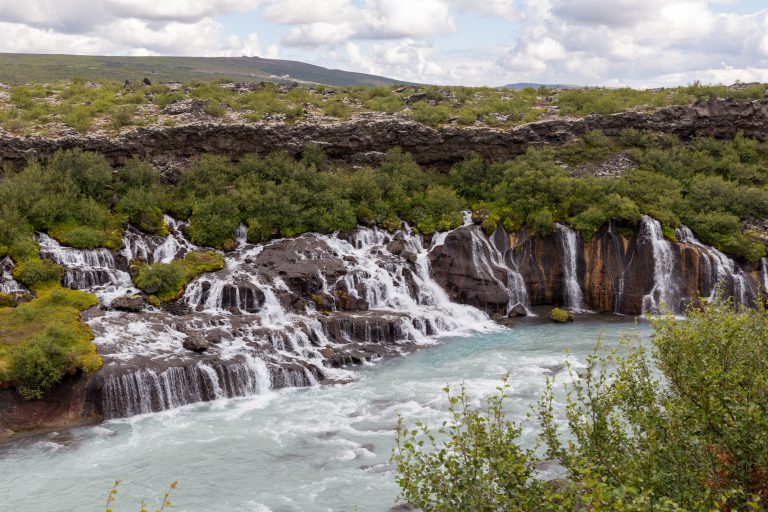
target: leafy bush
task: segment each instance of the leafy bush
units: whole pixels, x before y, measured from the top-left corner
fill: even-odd
[[[188,282],[201,273],[214,271],[222,269],[224,265],[223,257],[219,254],[214,252],[192,252],[187,253],[184,259],[173,261],[169,263],[156,263],[149,265],[142,261],[131,261],[130,271],[135,285],[146,293],[154,295],[162,301],[170,301],[178,299]]]
[[[15,351],[11,360],[11,370],[16,379],[19,392],[25,399],[42,398],[44,392],[60,380],[66,372],[69,366],[67,353],[63,346],[49,338],[63,334],[50,327],[43,337],[29,341],[23,344]],[[71,340],[64,340],[64,344],[69,344]]]
[[[145,188],[131,187],[120,197],[115,207],[116,211],[126,214],[130,223],[142,231],[152,234],[161,235],[165,235],[167,229],[165,225],[163,212],[158,205],[160,204],[154,189]]]
[[[418,102],[412,106],[412,115],[414,120],[432,127],[436,127],[447,122],[451,116],[451,111],[446,107],[441,105],[433,106],[425,102]]]
[[[83,292],[63,289],[58,283],[38,284],[34,287],[38,298],[14,308],[0,309],[0,385],[14,384],[25,399],[38,398],[65,374],[81,370],[87,373],[96,371],[101,365],[101,361],[92,343],[93,333],[87,325],[80,322],[79,312],[97,304],[96,296]],[[4,375],[3,368],[8,368]]]
[[[234,234],[239,222],[239,212],[233,200],[226,195],[210,197],[204,201],[197,203],[193,210],[186,233],[195,244],[221,248],[226,241],[234,238]]]
[[[155,294],[163,300],[175,300],[183,289],[187,281],[186,269],[182,265],[171,263],[157,263],[150,265],[143,264],[138,268],[132,264],[131,268],[134,283],[138,288],[147,293]]]
[[[606,352],[599,343],[579,371],[568,365],[571,381],[566,385],[564,410],[557,409],[552,378],[535,412],[542,451],[526,450],[519,439],[524,425],[508,420],[503,402],[510,395],[505,381],[482,409],[475,408],[463,389],[458,395],[449,395],[449,419],[436,432],[420,422],[413,429],[398,421],[396,447],[393,452],[402,498],[422,510],[547,510],[665,511],[760,510],[768,498],[768,438],[763,434],[768,428],[768,417],[762,412],[768,405],[768,377],[763,369],[768,363],[768,312],[764,309],[735,311],[729,302],[717,302],[690,311],[685,323],[668,316],[652,321],[651,350],[632,333],[625,335],[619,347]],[[539,460],[558,461],[565,475],[557,481],[542,481],[536,469]],[[563,414],[568,431],[561,432]]]
[[[14,279],[28,287],[32,287],[36,285],[51,282],[60,282],[64,274],[64,268],[50,260],[31,259],[19,262],[14,268],[12,272]]]

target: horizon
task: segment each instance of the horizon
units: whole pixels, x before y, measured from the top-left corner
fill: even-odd
[[[512,83],[562,84],[586,86],[649,88],[686,85],[698,80],[703,83],[768,82],[768,9],[760,0],[651,0],[640,5],[631,0],[607,3],[600,0],[490,0],[472,3],[466,0],[425,0],[409,3],[399,0],[334,0],[320,4],[302,0],[201,0],[191,5],[175,2],[160,4],[149,2],[66,0],[52,5],[42,0],[33,0],[22,5],[6,0],[0,0],[0,26],[7,35],[0,44],[1,53],[48,54],[105,56],[254,57],[298,61],[333,69],[383,76],[397,81],[472,86],[499,86]]]

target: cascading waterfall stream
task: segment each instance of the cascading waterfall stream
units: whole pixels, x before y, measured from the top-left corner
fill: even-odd
[[[640,237],[652,244],[654,263],[654,283],[652,289],[643,299],[643,309],[644,313],[658,314],[662,312],[664,306],[673,309],[678,305],[674,304],[675,296],[673,277],[674,269],[674,260],[670,242],[665,239],[661,225],[657,220],[643,215],[640,226]]]
[[[11,293],[21,291],[22,287],[14,279],[11,274],[14,265],[9,256],[0,259],[0,293]]]
[[[768,295],[768,257],[761,258],[761,276],[762,280],[763,290]]]
[[[515,305],[522,305],[530,315],[530,305],[527,291],[524,280],[511,258],[507,258],[488,237],[483,236],[478,226],[470,228],[472,244],[472,252],[473,264],[483,280],[496,283],[504,289],[508,298],[506,313],[510,312]],[[504,275],[504,279],[498,277],[497,271]]]
[[[95,341],[108,365],[104,388],[104,410],[108,418],[156,411],[197,401],[262,393],[274,387],[315,385],[320,379],[348,380],[356,375],[348,370],[327,367],[323,351],[329,347],[344,350],[348,343],[395,343],[428,343],[436,335],[496,329],[485,314],[475,308],[453,303],[430,275],[428,251],[445,239],[446,234],[436,234],[428,250],[420,237],[406,228],[393,235],[379,229],[359,228],[347,236],[306,234],[293,240],[296,244],[305,243],[310,249],[292,253],[299,264],[318,265],[317,277],[321,293],[339,300],[335,291],[341,289],[367,305],[363,311],[336,311],[326,318],[311,301],[305,310],[288,309],[283,299],[291,290],[279,276],[266,272],[259,264],[261,253],[285,243],[283,239],[256,246],[247,244],[245,229],[238,230],[238,249],[225,255],[225,267],[220,271],[204,274],[189,283],[180,302],[195,311],[181,320],[159,311],[124,314],[108,313],[90,322],[98,334]],[[162,262],[193,248],[175,225],[165,240],[132,230],[126,237],[122,255]],[[221,338],[207,353],[204,362],[180,346],[190,331]],[[398,238],[410,259],[392,253],[387,244]],[[326,274],[325,261],[344,267],[340,276]],[[150,366],[131,367],[133,357],[149,358]],[[128,365],[128,371],[112,371],[111,365]],[[159,252],[163,246],[173,248],[160,257]]]
[[[88,313],[87,320],[96,334],[94,341],[105,364],[100,373],[103,382],[102,409],[109,418],[156,411],[193,402],[255,394],[286,386],[309,386],[322,382],[348,381],[357,375],[344,367],[397,353],[404,344],[431,343],[435,336],[498,329],[485,313],[473,307],[455,303],[432,276],[429,253],[445,245],[449,233],[435,233],[429,243],[406,226],[393,234],[376,228],[358,228],[351,233],[326,235],[311,234],[254,245],[249,244],[242,225],[237,231],[238,248],[225,254],[224,269],[201,275],[189,283],[180,301],[161,308],[145,307],[137,311]],[[136,292],[126,271],[119,270],[114,254],[106,249],[80,250],[64,247],[44,233],[38,236],[42,255],[65,266],[67,285],[95,293],[106,308],[117,296]],[[507,296],[507,312],[517,304],[529,308],[525,281],[502,234],[487,238],[466,214],[467,225],[461,228],[471,251],[469,263],[484,282],[501,286]],[[654,265],[654,287],[643,300],[644,311],[659,312],[662,301],[670,305],[675,296],[673,252],[657,221],[644,216],[639,238],[652,246]],[[169,261],[197,248],[184,238],[180,223],[167,219],[171,231],[167,237],[148,236],[132,228],[127,228],[121,255],[146,258],[150,262]],[[585,297],[578,280],[578,239],[574,231],[558,225],[559,246],[563,256],[564,295],[567,308],[582,309]],[[740,274],[732,262],[713,249],[701,246],[714,275],[728,275],[738,282]],[[12,261],[0,261],[0,285],[7,289],[19,286],[9,278]],[[204,353],[193,352],[188,343],[202,340]],[[700,243],[683,231],[679,237],[688,243]],[[763,264],[763,279],[768,287],[768,258]]]
[[[563,225],[558,223],[556,229],[559,234],[563,252],[564,280],[564,291],[565,307],[574,310],[578,311],[582,310],[583,304],[583,294],[578,280],[577,267],[577,236],[575,231]]]
[[[64,267],[65,271],[63,282],[64,286],[69,288],[94,292],[102,301],[107,301],[111,298],[135,289],[127,272],[118,270],[113,254],[107,249],[77,249],[61,246],[57,241],[45,234],[41,233],[36,236],[40,247],[41,257],[50,259]]]
[[[742,270],[738,268],[735,262],[720,251],[714,248],[701,243],[687,226],[683,226],[675,230],[675,235],[678,241],[697,247],[702,257],[701,271],[706,275],[710,290],[699,290],[703,294],[707,293],[710,300],[715,298],[719,292],[723,292],[726,296],[731,296],[736,304],[748,305],[749,282]]]

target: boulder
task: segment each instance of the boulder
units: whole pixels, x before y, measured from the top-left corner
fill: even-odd
[[[517,303],[510,310],[507,315],[508,318],[524,317],[528,315],[528,312],[524,305]]]
[[[403,251],[402,256],[404,259],[410,263],[415,264],[417,260],[417,254],[411,251]]]
[[[571,322],[574,320],[574,316],[571,312],[564,310],[560,308],[553,308],[550,312],[550,317],[552,321],[560,323]]]
[[[188,335],[184,340],[182,345],[184,348],[193,352],[200,353],[205,352],[210,347],[209,343],[206,339],[199,335],[193,334],[195,335]]]
[[[140,294],[129,294],[119,297],[113,300],[110,305],[113,309],[122,311],[135,312],[143,310],[147,304],[147,300],[145,296]]]

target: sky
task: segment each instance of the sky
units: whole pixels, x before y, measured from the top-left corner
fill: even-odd
[[[768,0],[0,0],[0,52],[108,55],[251,56],[298,60],[333,68],[370,73],[406,81],[458,85],[498,85],[517,82],[557,84],[651,87],[683,85],[699,80],[705,83],[768,82]]]

